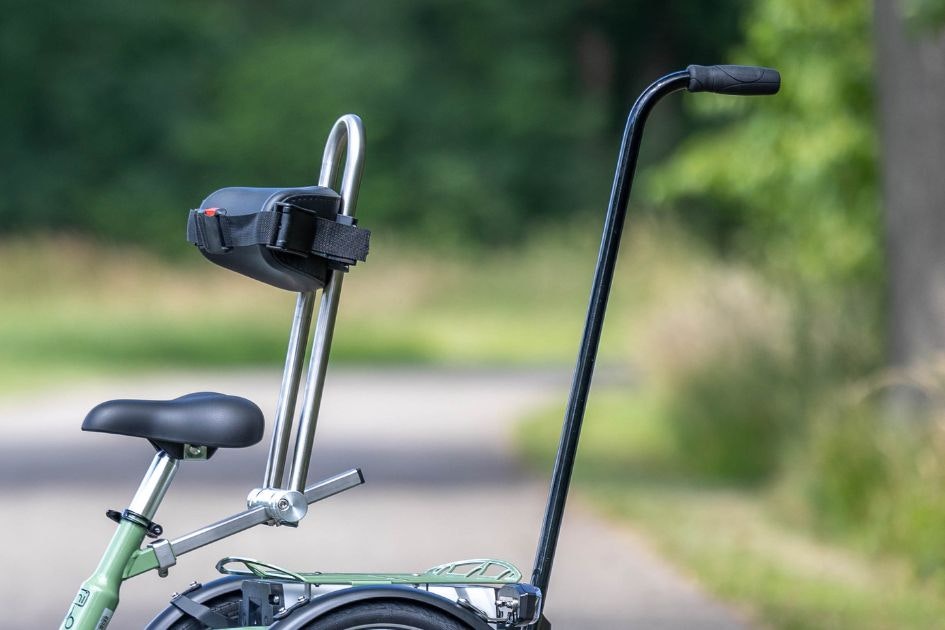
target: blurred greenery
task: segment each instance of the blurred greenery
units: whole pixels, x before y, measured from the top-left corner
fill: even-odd
[[[612,516],[626,520],[653,541],[661,553],[681,564],[708,588],[759,627],[788,629],[857,628],[884,630],[891,628],[941,628],[945,605],[940,584],[919,578],[901,558],[866,553],[817,538],[810,530],[784,514],[784,499],[756,487],[733,486],[693,474],[684,454],[675,447],[663,407],[672,399],[672,393],[648,389],[633,394],[621,389],[597,388],[590,403],[575,473],[576,488]],[[543,472],[549,470],[558,436],[562,406],[540,412],[518,427],[519,442],[529,461]],[[935,536],[942,530],[925,524],[924,530]]]
[[[826,4],[793,0],[758,0],[745,20],[746,42],[728,57],[734,62],[777,66],[785,78],[785,87],[776,98],[755,100],[711,95],[687,101],[697,115],[716,121],[713,130],[689,138],[666,166],[653,174],[648,183],[654,200],[674,203],[688,225],[701,225],[724,245],[794,282],[809,281],[838,285],[859,281],[878,288],[882,259],[877,168],[877,141],[873,122],[872,59],[869,4],[861,0],[840,0]]]
[[[108,1],[75,5],[47,0],[5,0],[0,35],[0,66],[6,90],[0,111],[5,202],[0,209],[2,232],[44,229],[79,231],[119,241],[133,240],[165,252],[183,252],[182,216],[210,192],[226,185],[294,185],[315,180],[324,135],[337,116],[353,110],[366,121],[369,149],[360,205],[366,226],[443,246],[517,242],[534,224],[598,211],[605,201],[619,129],[632,96],[650,79],[698,59],[713,60],[738,34],[730,14],[741,9],[744,0],[726,0],[716,4],[546,2],[513,4],[491,0],[454,4],[417,0],[392,3],[287,1],[276,6],[243,1],[171,2],[155,5]]]
[[[293,294],[260,284],[199,260],[174,265],[137,248],[104,248],[81,240],[47,238],[40,240],[19,238],[0,244],[0,284],[6,291],[0,306],[0,391],[46,384],[59,377],[200,366],[220,369],[251,365],[282,365],[294,300]],[[581,299],[561,300],[561,292],[585,295],[594,260],[596,231],[583,224],[564,230],[552,230],[515,251],[485,257],[475,254],[436,262],[412,249],[382,240],[370,256],[379,263],[360,265],[351,271],[339,311],[340,322],[333,341],[332,362],[502,364],[568,363],[574,351],[584,307]],[[626,314],[610,327],[618,337],[627,338],[632,307],[630,277],[617,282],[626,289],[612,303],[613,313]],[[619,344],[602,354],[606,361],[623,361],[623,348]]]

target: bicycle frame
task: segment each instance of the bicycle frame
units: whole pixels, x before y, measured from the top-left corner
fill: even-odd
[[[144,518],[139,522],[122,518],[94,573],[80,587],[60,627],[64,630],[104,630],[118,607],[120,588],[123,581],[156,568],[163,577],[179,556],[257,525],[295,525],[306,514],[308,505],[362,484],[365,480],[360,470],[352,469],[305,488],[344,273],[332,271],[322,291],[300,417],[288,485],[283,484],[290,435],[315,298],[314,292],[299,293],[290,334],[285,370],[277,407],[276,422],[266,468],[264,486],[250,492],[246,510],[173,540],[158,540],[142,548],[146,535],[161,533],[147,530],[176,473],[180,462],[161,451],[156,454],[127,510]],[[333,125],[324,149],[318,184],[329,188],[333,185],[342,153],[346,153],[344,169],[340,179],[341,213],[354,216],[363,167],[364,151],[363,123],[356,115],[345,115]],[[206,459],[205,450],[196,452],[194,459]]]

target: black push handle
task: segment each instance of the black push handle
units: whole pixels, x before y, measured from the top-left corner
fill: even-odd
[[[689,65],[688,70],[690,77],[687,91],[694,92],[713,92],[722,94],[745,95],[768,95],[778,93],[780,86],[780,75],[777,70],[763,67],[730,65],[719,65],[711,66]]]
[[[543,594],[543,602],[547,602],[548,589],[588,397],[602,331],[604,316],[615,270],[617,256],[645,122],[654,105],[666,95],[688,88],[690,92],[710,91],[728,94],[775,94],[780,86],[780,74],[773,69],[737,66],[690,66],[687,70],[673,72],[653,82],[640,96],[630,110],[619,152],[611,195],[604,221],[604,228],[584,328],[553,471],[548,501],[542,526],[531,581]],[[529,626],[529,630],[545,626],[540,622]]]

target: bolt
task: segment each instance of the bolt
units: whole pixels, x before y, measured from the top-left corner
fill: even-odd
[[[282,498],[278,501],[277,506],[280,511],[287,511],[290,507],[290,503],[287,498]]]

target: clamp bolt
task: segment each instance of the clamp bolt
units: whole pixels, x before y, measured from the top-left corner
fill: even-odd
[[[282,498],[278,501],[277,506],[280,511],[287,511],[291,506],[289,500],[285,498]]]

